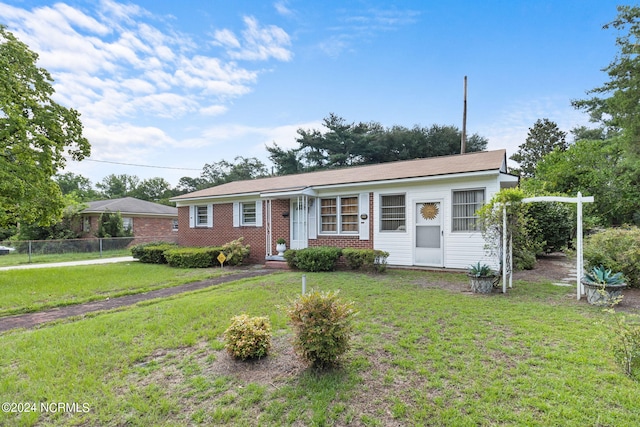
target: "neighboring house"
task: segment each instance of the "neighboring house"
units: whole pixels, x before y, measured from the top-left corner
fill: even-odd
[[[390,252],[388,263],[392,265],[464,268],[481,260],[496,265],[497,260],[488,258],[485,243],[476,225],[476,210],[502,188],[517,186],[518,178],[507,173],[506,150],[493,151],[379,164],[233,182],[175,197],[179,216],[178,244],[189,246],[220,245],[242,236],[246,244],[251,244],[251,261],[261,262],[275,254],[276,239],[285,237],[288,248],[296,249],[320,246],[330,246],[379,249]]]
[[[173,207],[129,197],[122,198],[87,202],[88,206],[80,212],[82,219],[82,231],[83,237],[96,236],[100,215],[105,212],[119,212],[122,218],[125,229],[130,229],[137,241],[145,239],[171,241],[177,241],[178,221],[178,209]]]

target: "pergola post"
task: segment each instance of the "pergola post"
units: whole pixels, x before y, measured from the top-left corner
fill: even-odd
[[[503,289],[503,293],[507,292],[507,257],[507,237],[508,233],[507,226],[507,203],[503,203],[503,222],[502,245],[502,275]],[[508,248],[511,250],[511,247]]]
[[[581,296],[584,292],[581,280],[583,273],[584,266],[583,255],[583,235],[582,212],[582,203],[589,202],[594,202],[594,197],[592,196],[583,197],[580,191],[575,198],[569,197],[546,196],[527,198],[522,200],[523,203],[536,202],[554,202],[577,203],[577,249],[576,272],[577,277],[576,282],[576,287],[577,299],[580,300]]]

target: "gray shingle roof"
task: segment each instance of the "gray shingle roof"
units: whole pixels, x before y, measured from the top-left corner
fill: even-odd
[[[82,213],[102,213],[106,211],[115,212],[119,212],[124,215],[125,214],[145,216],[178,216],[178,208],[146,201],[131,197],[96,201],[88,202],[88,207],[83,210]]]
[[[506,172],[506,149],[498,150],[412,160],[392,162],[370,165],[320,171],[291,175],[279,176],[232,182],[197,191],[171,198],[176,201],[187,199],[237,195],[251,193],[283,192],[294,191],[310,187],[341,185],[356,183],[384,181],[486,171]]]

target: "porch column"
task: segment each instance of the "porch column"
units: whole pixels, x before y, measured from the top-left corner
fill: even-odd
[[[265,229],[265,246],[266,244],[265,252],[267,258],[273,255],[272,250],[273,245],[272,244],[272,199],[267,199],[263,201],[265,202],[264,211],[265,219],[264,223]]]

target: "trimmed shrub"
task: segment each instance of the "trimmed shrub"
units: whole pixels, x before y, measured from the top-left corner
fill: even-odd
[[[310,272],[331,271],[335,270],[337,261],[341,255],[342,249],[335,247],[323,246],[325,247],[317,247],[301,249],[296,251],[293,260],[295,267],[301,270]],[[285,252],[285,259],[289,262],[287,258]]]
[[[283,256],[286,260],[287,264],[290,268],[297,268],[296,262],[296,258],[297,250],[289,249],[284,252]]]
[[[381,273],[386,271],[387,265],[387,259],[390,253],[379,250],[346,248],[342,250],[342,255],[345,259],[346,265],[350,268],[356,270],[361,269],[367,271],[371,271]]]
[[[219,265],[217,258],[222,249],[214,247],[190,247],[186,248],[181,248],[171,249],[164,251],[164,255],[170,267],[185,268],[206,268]]]
[[[250,317],[244,314],[231,318],[231,324],[224,333],[225,347],[228,352],[232,357],[242,360],[260,358],[266,356],[271,348],[271,325],[267,317]]]
[[[614,272],[622,272],[626,279],[627,285],[631,287],[640,287],[640,228],[636,227],[629,227],[625,228],[613,228],[604,230],[585,239],[584,250],[585,265],[586,269],[590,269],[594,267],[602,265],[605,269],[609,269]]]
[[[353,303],[342,302],[338,297],[338,292],[330,292],[326,293],[313,290],[293,300],[287,310],[287,314],[290,320],[295,333],[293,343],[296,354],[316,368],[324,368],[333,366],[339,363],[339,359],[349,348],[350,337],[353,329],[352,320],[356,313],[353,307]]]
[[[250,252],[250,245],[243,245],[243,237],[240,238],[225,244],[221,247],[222,253],[223,251],[227,259],[225,262],[229,265],[234,266],[241,265],[245,259],[249,256]]]
[[[141,262],[145,263],[166,264],[167,260],[164,256],[164,251],[177,248],[176,244],[164,242],[156,242],[150,243],[136,245],[131,248],[132,256]]]

